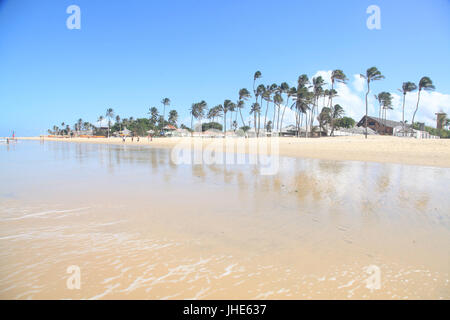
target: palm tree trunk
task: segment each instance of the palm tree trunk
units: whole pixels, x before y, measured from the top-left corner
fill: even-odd
[[[419,88],[418,94],[418,98],[416,106],[416,108],[413,115],[411,124],[412,128],[412,133],[414,132],[413,130],[414,126],[414,122],[415,116],[419,106],[420,96],[421,91]]]
[[[258,111],[258,128],[257,137],[259,137],[260,127],[260,119],[261,113],[262,112]]]
[[[402,135],[405,136],[405,123],[404,114],[405,102],[406,94],[404,94],[403,97],[402,115],[402,123],[403,131]]]
[[[276,120],[276,108],[277,106],[274,102],[274,111],[273,116],[272,127],[271,131],[274,132]]]
[[[245,126],[245,122],[244,122],[241,110],[241,108],[239,108],[239,111],[242,123],[243,123],[243,126]]]
[[[267,130],[266,124],[267,122],[267,114],[269,106],[269,99],[267,102],[265,115],[264,124],[264,128],[262,129]],[[266,135],[267,137],[267,133],[266,131]]]
[[[285,106],[284,107],[281,119],[280,126],[280,131],[282,128],[283,120],[286,109],[286,106],[288,106],[289,98],[288,96],[287,101],[287,102]]]
[[[329,104],[330,104],[329,106],[331,110],[332,107],[333,91],[334,87],[334,80],[333,78],[332,83],[331,90],[329,100]]]
[[[163,120],[162,118],[163,122],[162,120],[163,124],[162,122],[162,128],[164,128],[165,124],[165,119],[164,121],[165,117],[165,105],[164,103],[163,112]]]
[[[368,95],[370,91],[370,83],[368,80],[367,84],[368,86],[368,90],[365,97],[366,108],[365,125],[365,139],[367,139],[368,130],[367,129],[367,124],[368,108]]]
[[[226,137],[226,112],[224,112],[224,137]]]

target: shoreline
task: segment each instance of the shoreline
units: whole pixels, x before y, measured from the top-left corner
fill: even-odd
[[[279,137],[279,155],[289,157],[344,161],[356,161],[386,163],[450,168],[450,139],[416,139],[386,136],[369,136],[367,140],[362,136],[343,136],[339,137],[305,138]],[[186,147],[193,143],[200,144],[204,148],[214,142],[221,141],[217,138],[192,138],[188,137],[178,138],[153,138],[153,142],[144,137],[138,143],[135,139],[132,143],[129,137],[124,144],[121,138],[97,138],[93,139],[83,138],[52,138],[44,137],[44,141],[123,145],[150,146],[161,148],[173,148],[181,143]],[[237,138],[227,138],[225,144],[232,147],[235,153],[234,146]],[[16,137],[17,140],[27,140],[40,141],[42,137]],[[249,142],[256,141],[256,138],[247,138],[245,142],[245,153],[249,153]]]

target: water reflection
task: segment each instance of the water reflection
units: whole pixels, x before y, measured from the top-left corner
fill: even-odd
[[[223,296],[229,298],[236,288],[248,283],[241,297],[250,299],[284,287],[295,299],[308,290],[297,286],[305,281],[305,272],[342,264],[344,260],[360,265],[364,263],[389,265],[392,272],[385,277],[401,274],[403,270],[427,270],[417,266],[424,263],[430,268],[448,271],[450,263],[448,248],[450,244],[450,200],[447,194],[450,169],[347,161],[328,161],[281,157],[279,171],[273,176],[261,175],[260,166],[253,164],[177,165],[171,162],[170,149],[123,145],[81,144],[56,142],[43,143],[24,142],[7,148],[0,148],[0,218],[2,225],[0,232],[0,293],[10,288],[13,277],[1,282],[18,268],[23,274],[33,260],[40,261],[28,247],[44,255],[48,261],[57,261],[57,267],[64,271],[65,264],[82,253],[86,268],[103,271],[99,287],[115,278],[128,285],[120,292],[133,292],[135,282],[159,291],[155,297],[177,296],[189,298],[192,292],[165,279],[186,272],[178,278],[188,277],[195,294],[202,291],[209,281],[231,294]],[[79,297],[90,297],[100,293],[95,289]],[[32,274],[35,285],[43,285],[37,274]],[[232,280],[220,280],[223,274],[237,276]],[[159,264],[145,263],[148,255]],[[254,273],[254,281],[240,279]],[[219,288],[212,297],[221,297]],[[201,270],[209,270],[207,280]],[[37,266],[36,272],[49,272]],[[439,273],[438,279],[447,276]]]

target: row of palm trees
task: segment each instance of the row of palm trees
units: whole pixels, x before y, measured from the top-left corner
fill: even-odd
[[[256,84],[263,77],[260,71],[255,72],[253,78],[253,96],[255,100],[250,107],[249,114],[253,116],[253,124],[256,135],[260,136],[261,126],[261,116],[264,112],[264,130],[280,133],[287,107],[295,113],[296,133],[300,132],[300,128],[305,127],[305,136],[311,136],[318,127],[321,131],[326,125],[331,125],[331,135],[333,134],[336,120],[342,117],[345,111],[339,104],[334,105],[333,100],[338,94],[334,87],[338,83],[347,84],[348,78],[341,69],[332,70],[330,88],[325,88],[326,84],[324,79],[320,76],[314,77],[310,80],[306,74],[299,75],[296,86],[290,87],[286,81],[278,85],[274,83],[270,85]],[[223,118],[223,131],[227,132],[227,116],[229,115],[229,126],[235,130],[238,126],[238,113],[242,124],[242,128],[247,128],[242,112],[252,95],[245,87],[238,91],[237,100],[225,99],[223,103],[208,109],[208,105],[204,100],[192,104],[189,111],[191,118],[191,130],[193,130],[194,119],[200,122],[206,117],[214,122],[217,118]],[[412,125],[419,107],[421,90],[434,90],[434,85],[429,77],[422,77],[417,87],[413,82],[404,82],[401,91],[403,95],[402,118],[403,126],[405,126],[405,102],[407,94],[418,89],[418,95],[416,107],[411,120]],[[367,89],[365,96],[365,128],[365,135],[367,139],[368,96],[371,90],[371,83],[385,78],[376,67],[370,67],[365,73],[359,75],[366,81]],[[161,102],[164,110],[161,117],[156,107],[149,108],[149,120],[152,125],[164,128],[165,124],[166,107],[171,105],[170,98],[164,98]],[[392,95],[386,91],[374,96],[379,103],[379,117],[385,120],[387,111],[392,109]],[[105,115],[98,118],[100,124],[106,118],[108,122],[108,138],[110,134],[111,123],[114,116],[113,108],[107,108]],[[178,114],[176,110],[170,110],[168,122],[176,125]],[[85,123],[80,119],[76,125],[76,130],[82,130],[91,124]],[[272,103],[272,120],[267,116]],[[120,123],[121,118],[117,115],[115,119],[115,123]],[[322,99],[322,108],[319,113],[319,106]],[[317,119],[318,126],[313,125]],[[265,111],[263,105],[265,101]]]

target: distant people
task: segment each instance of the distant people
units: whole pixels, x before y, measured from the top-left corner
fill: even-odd
[[[7,140],[7,144],[9,144],[9,138],[7,138],[6,142]]]
[[[140,139],[140,138],[138,135],[137,140],[138,143]]]
[[[124,137],[123,135],[122,140],[125,144],[125,136]]]

